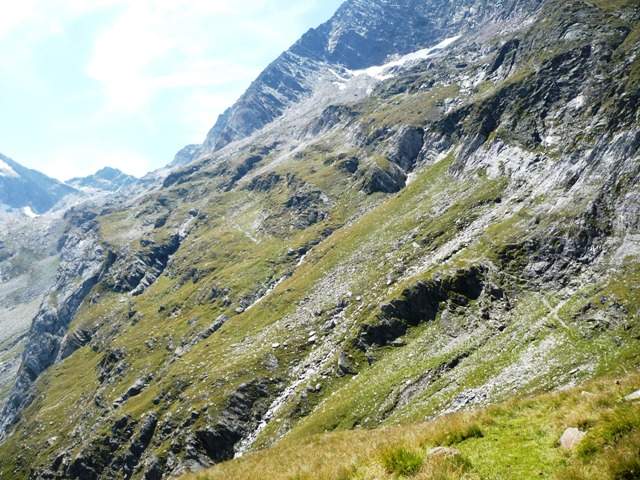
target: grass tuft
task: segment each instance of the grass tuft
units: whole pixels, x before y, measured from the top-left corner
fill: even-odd
[[[609,471],[613,480],[628,480],[640,478],[640,432],[636,432],[632,435],[628,436],[620,447],[608,454],[605,460],[606,469]]]
[[[479,423],[475,416],[471,416],[461,413],[455,413],[441,418],[434,422],[436,426],[434,433],[427,439],[428,444],[439,446],[450,446],[458,444],[470,438],[482,438],[484,435]]]
[[[464,478],[466,472],[470,471],[472,467],[470,461],[462,455],[459,454],[454,456],[438,456],[430,458],[424,465],[422,469],[415,478],[421,480],[456,480]]]
[[[411,449],[403,447],[396,447],[383,450],[380,455],[382,464],[388,473],[403,476],[413,476],[419,472],[425,460],[425,454],[421,451],[415,449]]]
[[[583,459],[587,460],[599,453],[604,453],[607,448],[618,443],[624,443],[625,439],[632,433],[640,430],[640,407],[632,404],[625,403],[618,406],[611,411],[601,417],[584,441],[580,445],[578,451],[578,455]]]

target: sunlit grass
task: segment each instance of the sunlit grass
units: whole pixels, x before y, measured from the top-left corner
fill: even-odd
[[[519,479],[542,478],[573,479],[638,479],[640,438],[640,404],[625,401],[622,397],[640,387],[640,374],[635,373],[617,381],[608,379],[591,382],[581,387],[549,394],[517,399],[475,412],[461,412],[444,416],[428,422],[369,430],[360,429],[314,435],[293,441],[286,438],[275,446],[214,467],[207,471],[185,476],[185,480],[284,479],[316,480],[333,479],[384,479],[404,478],[427,479]],[[577,427],[587,432],[587,436],[574,452],[565,452],[560,448],[559,438],[567,427]],[[452,446],[443,454],[430,456],[428,452],[433,446]]]

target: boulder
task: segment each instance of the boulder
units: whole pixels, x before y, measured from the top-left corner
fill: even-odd
[[[583,439],[587,433],[575,428],[567,428],[563,434],[560,439],[560,445],[563,450],[568,451],[574,450],[577,446]]]
[[[461,451],[457,449],[449,447],[438,446],[427,451],[427,456],[437,456],[452,457],[461,454]]]
[[[347,351],[342,351],[338,359],[338,376],[342,376],[346,374],[353,375],[357,374],[357,370],[356,370],[351,363],[352,358]]]

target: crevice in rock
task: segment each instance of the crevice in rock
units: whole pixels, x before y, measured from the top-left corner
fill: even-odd
[[[172,255],[176,253],[183,240],[179,233],[174,233],[166,243],[151,243],[143,250],[136,252],[133,259],[129,260],[125,259],[111,272],[112,279],[107,282],[111,289],[116,292],[123,293],[130,292],[133,297],[141,294],[159,278],[165,270]]]
[[[393,404],[383,415],[383,418],[387,418],[396,411],[408,404],[415,398],[421,394],[436,381],[459,365],[465,358],[469,357],[470,352],[464,352],[443,363],[439,366],[424,373],[417,379],[404,387],[399,391]]]
[[[188,467],[192,469],[201,469],[233,458],[236,445],[250,432],[254,429],[269,408],[269,400],[278,390],[279,381],[258,378],[242,385],[230,396],[225,407],[218,415],[215,425],[195,430],[188,436],[185,447],[185,460]]]

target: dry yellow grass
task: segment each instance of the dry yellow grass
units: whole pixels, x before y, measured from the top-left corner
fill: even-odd
[[[183,480],[382,480],[409,478],[421,480],[554,478],[591,480],[640,478],[640,404],[627,402],[621,397],[640,388],[640,373],[634,373],[619,381],[607,380],[594,381],[579,388],[514,400],[479,411],[450,414],[425,423],[366,430],[331,432],[295,440],[286,438],[274,446],[216,466],[206,471],[185,476]],[[577,451],[566,453],[559,448],[558,439],[566,427],[578,427],[588,432],[586,439]],[[435,446],[452,446],[459,450],[459,454],[447,456],[427,456],[428,449]]]
[[[478,435],[478,413],[454,413],[427,423],[371,430],[357,430],[327,433],[292,442],[285,440],[272,448],[248,454],[238,459],[218,465],[207,471],[185,476],[184,480],[220,479],[231,480],[262,479],[266,480],[285,479],[344,480],[387,479],[398,477],[384,469],[382,457],[384,452],[397,448],[419,451],[425,454],[428,448],[440,445],[452,445],[465,438]],[[434,472],[459,470],[459,466],[451,469],[448,460],[436,459],[425,463],[416,478],[424,479],[449,477],[433,476]]]

